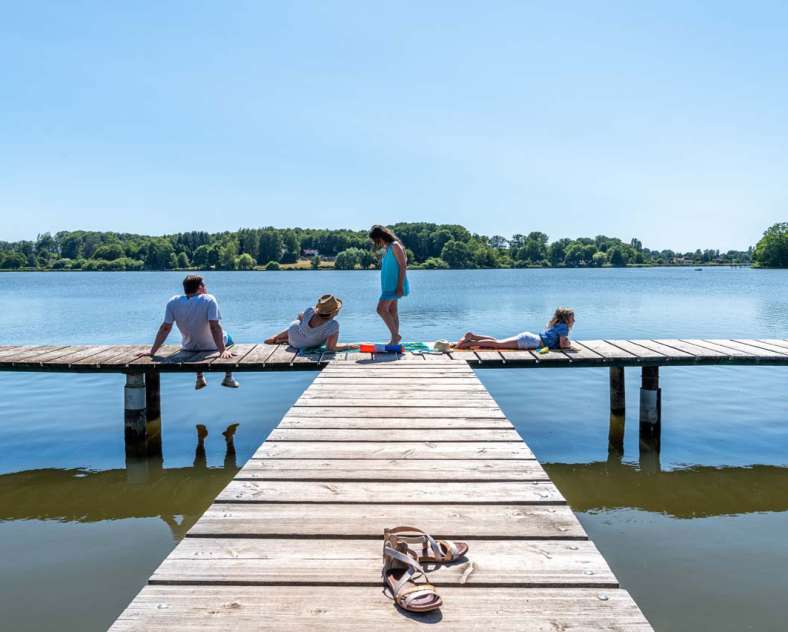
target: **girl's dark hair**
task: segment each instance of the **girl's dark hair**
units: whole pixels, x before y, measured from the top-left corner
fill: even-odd
[[[395,242],[400,242],[400,240],[392,230],[382,225],[373,225],[369,232],[369,238],[375,242],[380,241],[386,242],[388,244]]]

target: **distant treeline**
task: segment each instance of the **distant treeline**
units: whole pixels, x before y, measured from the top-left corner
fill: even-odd
[[[196,231],[160,236],[88,231],[68,231],[40,234],[35,241],[0,242],[0,268],[38,270],[144,270],[195,269],[248,270],[257,268],[278,269],[307,258],[315,268],[333,264],[336,269],[370,268],[378,263],[365,231],[267,227],[218,233]],[[650,250],[635,238],[627,242],[607,236],[556,239],[552,243],[544,232],[533,232],[505,237],[473,234],[461,225],[423,223],[399,223],[391,226],[406,246],[411,267],[424,269],[538,267],[587,267],[645,265],[698,265],[702,264],[788,266],[788,224],[778,224],[769,229],[757,247],[742,251],[697,250],[683,253],[670,250]]]

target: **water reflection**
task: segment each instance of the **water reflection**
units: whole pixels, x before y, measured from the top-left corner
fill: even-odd
[[[761,512],[777,512],[788,511],[788,467],[768,465],[756,465],[745,467],[690,466],[668,471],[655,471],[650,467],[624,463],[613,460],[585,463],[558,463],[544,464],[547,471],[575,512],[594,512],[616,509],[636,509],[665,514],[677,518],[700,518]]]
[[[36,469],[0,475],[0,521],[25,520],[35,519],[86,523],[133,518],[158,517],[168,526],[175,541],[182,538],[238,470],[234,437],[239,424],[233,423],[224,431],[225,453],[222,467],[208,467],[205,445],[208,432],[204,425],[198,424],[194,459],[192,467],[164,468],[161,456],[127,458],[125,468],[96,471],[81,468],[67,469]]]

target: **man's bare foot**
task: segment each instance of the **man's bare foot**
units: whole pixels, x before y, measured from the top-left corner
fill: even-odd
[[[388,345],[397,345],[401,343],[402,337],[401,335],[395,335],[397,336],[392,336],[391,340],[388,343]]]
[[[222,433],[226,440],[227,441],[232,441],[235,433],[239,425],[237,422],[232,424],[228,425],[227,429]]]
[[[202,441],[203,440],[208,436],[208,432],[207,427],[203,424],[197,424],[196,427],[197,432],[198,440]]]

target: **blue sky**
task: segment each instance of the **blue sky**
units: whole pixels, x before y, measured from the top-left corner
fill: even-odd
[[[155,234],[195,229],[216,231],[263,225],[366,228],[374,222],[425,221],[460,223],[486,235],[542,230],[553,238],[601,234],[640,239],[650,248],[747,248],[770,224],[788,217],[788,3],[656,2],[555,3],[547,2],[102,2],[0,2],[0,240],[33,239],[38,232],[82,228]]]

